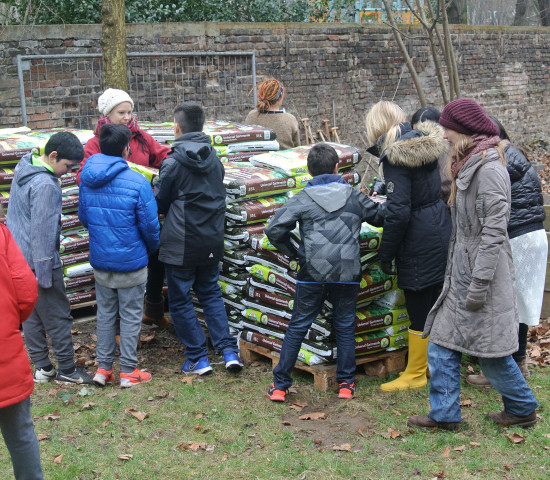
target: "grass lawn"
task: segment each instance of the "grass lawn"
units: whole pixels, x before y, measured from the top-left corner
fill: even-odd
[[[357,397],[350,401],[338,400],[335,394],[315,391],[311,377],[307,375],[295,377],[295,391],[284,404],[272,404],[264,393],[271,381],[270,366],[262,361],[247,365],[241,374],[231,375],[225,372],[221,358],[212,355],[215,374],[200,378],[185,377],[179,370],[183,360],[183,348],[171,333],[157,331],[156,338],[139,349],[140,365],[153,373],[153,382],[130,389],[67,386],[55,383],[37,385],[31,399],[36,432],[39,437],[43,468],[46,479],[285,479],[542,479],[550,479],[550,375],[548,369],[533,368],[528,382],[540,403],[539,422],[531,429],[498,427],[484,417],[486,413],[503,409],[500,397],[493,389],[479,389],[462,382],[462,395],[464,426],[458,433],[409,429],[405,421],[409,415],[426,414],[429,410],[428,388],[387,394],[377,387],[384,379],[360,377]],[[93,361],[94,323],[76,325],[75,343],[79,357]],[[6,448],[0,446],[0,480],[12,478],[11,466]],[[300,420],[300,415],[322,412],[326,419]],[[469,365],[466,358],[463,365],[463,376]]]

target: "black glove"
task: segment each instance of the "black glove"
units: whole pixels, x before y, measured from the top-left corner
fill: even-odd
[[[484,280],[473,278],[467,291],[466,302],[465,308],[469,311],[476,311],[480,309],[484,304],[486,300],[488,290],[489,282],[488,280]]]
[[[380,263],[381,270],[387,275],[395,275],[396,273],[394,268],[392,262],[382,261]]]

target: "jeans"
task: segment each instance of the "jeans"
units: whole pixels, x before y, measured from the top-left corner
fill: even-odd
[[[117,317],[120,316],[120,367],[122,372],[131,373],[138,365],[137,349],[143,313],[143,297],[145,290],[145,283],[133,287],[116,289],[103,286],[96,283],[97,320],[96,324],[97,334],[96,354],[99,366],[107,371],[111,369],[115,358],[116,344]]]
[[[38,299],[33,311],[27,320],[23,323],[24,341],[36,370],[51,365],[47,335],[50,337],[52,346],[57,363],[58,369],[69,371],[74,369],[74,348],[71,330],[73,323],[73,319],[70,314],[70,305],[65,292],[63,277],[63,270],[60,266],[52,271],[52,286],[48,288],[38,287]]]
[[[13,466],[14,475],[17,480],[42,480],[43,478],[39,447],[31,415],[30,402],[30,397],[27,398],[15,404],[0,408],[0,427],[5,442],[10,454]]]
[[[358,284],[324,283],[309,283],[297,282],[296,291],[291,319],[283,340],[279,363],[273,370],[275,388],[285,390],[292,385],[291,373],[294,368],[302,342],[312,323],[317,317],[327,297],[333,305],[333,327],[335,332],[337,349],[337,383],[347,382],[351,384],[355,381],[356,360],[355,355],[355,318]]]
[[[230,334],[225,306],[222,300],[220,286],[218,285],[219,265],[186,268],[165,264],[168,287],[169,308],[176,332],[180,340],[186,347],[186,356],[192,362],[196,362],[208,353],[205,334],[196,316],[190,291],[192,288],[202,306],[211,341],[215,349],[220,353],[227,350],[231,350],[238,354],[239,351],[236,338],[232,337]]]
[[[430,373],[430,395],[431,411],[428,416],[438,422],[461,422],[460,399],[460,364],[463,353],[428,342],[428,361]],[[506,357],[492,358],[479,358],[479,362],[483,372],[493,386],[502,396],[505,411],[514,415],[522,417],[532,414],[538,405],[533,393],[526,383],[520,370],[510,354]]]

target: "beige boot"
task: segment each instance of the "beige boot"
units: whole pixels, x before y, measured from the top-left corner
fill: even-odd
[[[489,387],[492,385],[482,372],[478,375],[468,375],[466,378],[466,382],[472,385],[485,387]]]
[[[171,324],[169,318],[164,315],[164,298],[162,302],[154,303],[149,301],[145,298],[144,304],[143,323],[148,324],[154,324],[162,328],[168,328]]]
[[[522,374],[525,379],[531,375],[528,368],[527,360],[524,357],[524,359],[518,362],[517,363],[518,367],[519,367]]]
[[[402,375],[396,379],[390,382],[382,384],[380,388],[385,391],[393,391],[420,388],[424,387],[427,383],[426,371],[428,366],[427,357],[427,353],[428,339],[422,339],[422,332],[420,332],[409,329],[409,342],[408,363],[406,368]]]

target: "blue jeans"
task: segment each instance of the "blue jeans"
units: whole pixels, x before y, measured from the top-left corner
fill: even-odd
[[[296,291],[291,319],[284,337],[279,363],[273,370],[275,388],[283,390],[289,388],[292,384],[291,374],[296,362],[301,345],[308,330],[319,314],[326,298],[333,304],[333,327],[335,332],[337,349],[337,379],[338,383],[344,382],[353,383],[355,379],[356,362],[355,355],[355,318],[358,284],[324,283],[311,283],[297,282]]]
[[[238,354],[239,350],[236,339],[230,335],[226,311],[221,295],[221,290],[217,282],[219,277],[219,265],[190,268],[184,268],[166,264],[165,268],[168,285],[169,308],[176,332],[180,340],[186,347],[186,357],[194,363],[208,354],[205,334],[196,316],[190,291],[192,287],[204,311],[204,314],[212,344],[219,353],[230,350]]]
[[[0,427],[5,442],[10,454],[12,462],[14,474],[17,480],[43,480],[40,453],[38,442],[34,429],[30,405],[30,397],[27,398],[15,404],[0,408]],[[3,472],[6,476],[8,472]]]
[[[430,395],[431,411],[428,416],[438,422],[461,422],[461,416],[459,394],[460,396],[460,364],[463,353],[428,342],[428,361],[430,373]],[[505,411],[517,416],[528,416],[539,406],[514,359],[510,355],[506,357],[494,358],[479,358],[479,362],[483,372],[496,390],[501,393]]]

